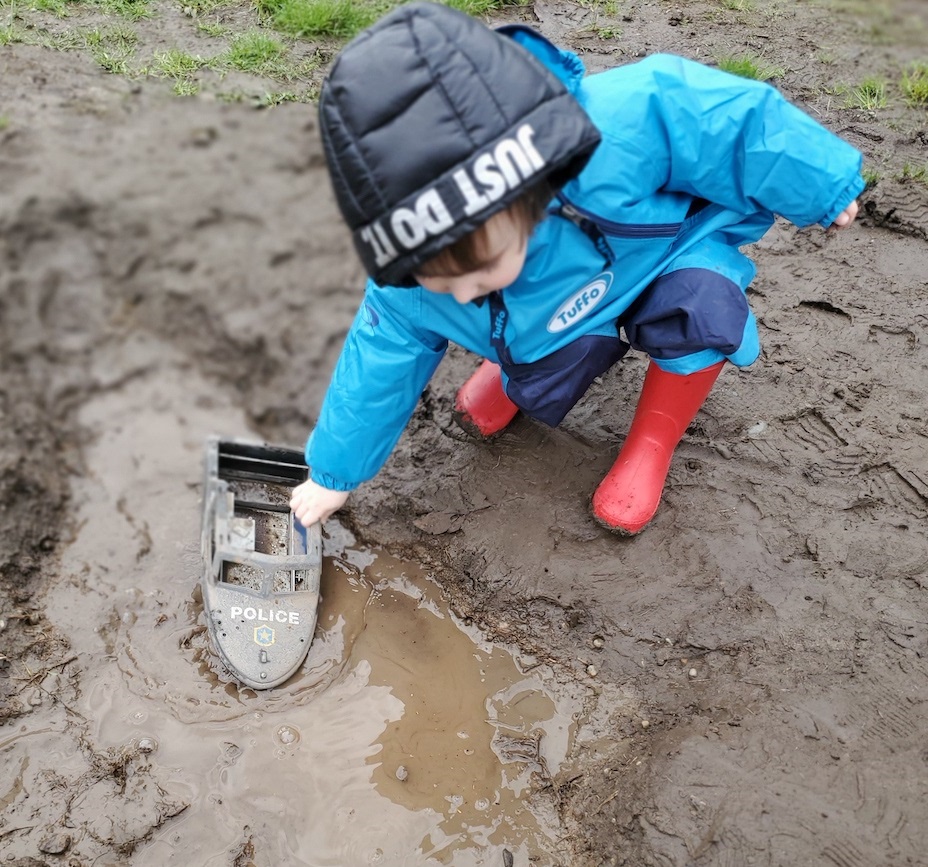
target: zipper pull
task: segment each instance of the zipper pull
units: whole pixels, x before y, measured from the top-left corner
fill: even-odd
[[[573,206],[563,201],[560,207],[560,214],[567,219],[579,227],[583,228],[584,224],[588,222]]]

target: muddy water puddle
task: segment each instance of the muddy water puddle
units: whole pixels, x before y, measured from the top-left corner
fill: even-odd
[[[97,739],[104,745],[141,745],[172,777],[171,791],[192,805],[132,857],[132,865],[227,864],[238,846],[251,845],[254,864],[335,865],[502,865],[507,848],[516,864],[544,863],[554,826],[524,803],[532,788],[565,759],[579,703],[554,691],[536,675],[522,673],[510,651],[487,644],[450,614],[436,586],[418,568],[384,554],[351,547],[353,540],[336,528],[327,541],[319,628],[304,669],[281,688],[265,692],[240,689],[226,679],[207,642],[195,598],[180,604],[184,611],[172,629],[162,617],[170,602],[159,594],[130,593],[108,632],[109,649],[125,677],[99,682],[88,697],[98,719]]]
[[[105,865],[294,865],[505,865],[541,865],[557,863],[557,819],[543,783],[566,760],[584,698],[556,681],[544,667],[522,672],[512,651],[488,643],[451,614],[435,582],[417,566],[362,547],[334,521],[325,530],[321,617],[303,668],[282,686],[266,691],[241,690],[222,667],[209,642],[199,594],[199,459],[209,424],[225,414],[233,425],[234,410],[204,400],[185,416],[166,411],[173,395],[192,382],[163,383],[139,382],[132,397],[106,393],[86,407],[84,421],[102,433],[87,450],[88,472],[74,482],[78,530],[66,553],[64,575],[47,600],[48,614],[67,637],[82,668],[80,693],[69,699],[69,724],[82,719],[83,758],[62,730],[23,732],[5,756],[9,767],[21,767],[23,784],[33,785],[29,755],[55,756],[62,774],[89,788],[63,824],[91,830],[94,841],[118,841],[127,800],[136,802],[141,841],[126,857],[104,853],[93,863]],[[112,782],[89,785],[84,768],[91,751],[97,756],[132,756],[131,768],[148,766],[146,790],[133,796]],[[81,833],[72,831],[71,854],[82,851]]]

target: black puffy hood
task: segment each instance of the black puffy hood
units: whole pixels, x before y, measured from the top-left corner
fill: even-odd
[[[334,63],[322,88],[319,105],[321,134],[335,195],[366,270],[379,284],[409,285],[414,269],[506,207],[525,190],[546,177],[556,189],[578,174],[599,142],[600,134],[566,86],[522,45],[461,12],[434,3],[418,2],[394,10],[345,46]]]

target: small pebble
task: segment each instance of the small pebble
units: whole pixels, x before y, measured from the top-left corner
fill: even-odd
[[[142,753],[153,753],[157,748],[157,743],[153,738],[143,737],[138,741],[138,750]]]
[[[586,667],[586,672],[589,676],[594,677],[597,675],[597,668],[591,664]]]
[[[70,835],[63,833],[52,833],[43,838],[39,843],[38,847],[40,852],[51,855],[60,855],[67,851],[70,846],[72,841]]]
[[[404,766],[400,765],[397,769],[395,773],[397,779],[402,782],[406,781],[408,778],[408,771]]]
[[[603,638],[599,636],[595,636],[592,640],[592,644],[594,648],[601,649],[605,643]]]
[[[698,675],[697,669],[693,668],[691,668],[688,673],[690,678],[694,678]]]
[[[649,720],[644,719],[640,721],[640,723],[641,727],[645,729],[649,727],[650,723]]]

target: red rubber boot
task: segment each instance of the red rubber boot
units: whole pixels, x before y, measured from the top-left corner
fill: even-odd
[[[597,521],[606,528],[624,535],[633,535],[641,531],[656,513],[674,450],[705,400],[725,363],[721,362],[706,369],[686,376],[665,372],[652,361],[648,369],[637,408],[628,435],[616,461],[597,489],[592,500],[592,510]]]
[[[501,431],[508,426],[518,412],[518,408],[506,395],[503,389],[499,365],[488,360],[484,360],[479,368],[465,383],[457,393],[453,415],[455,420],[468,434],[480,438],[489,437]]]

